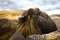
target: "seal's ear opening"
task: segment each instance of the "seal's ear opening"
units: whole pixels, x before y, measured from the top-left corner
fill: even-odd
[[[39,13],[39,18],[38,17],[39,23],[38,24],[40,29],[41,29],[42,34],[45,34],[56,31],[57,29],[56,25],[48,15],[44,12],[40,11],[40,13],[37,7],[35,10],[38,14]]]

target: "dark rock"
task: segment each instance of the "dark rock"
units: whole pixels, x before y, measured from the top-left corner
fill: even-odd
[[[21,32],[17,31],[16,31],[9,40],[25,40],[25,39]]]

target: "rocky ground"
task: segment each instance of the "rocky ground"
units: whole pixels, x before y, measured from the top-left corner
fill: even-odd
[[[60,40],[60,32],[56,32],[58,31],[50,33],[49,34],[39,35],[31,35],[27,38],[29,38],[29,40]]]
[[[60,40],[60,32],[52,32],[54,33],[46,34],[45,36],[46,40]]]

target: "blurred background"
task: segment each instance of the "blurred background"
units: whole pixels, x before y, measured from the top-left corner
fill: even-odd
[[[60,0],[0,0],[0,10],[22,10],[30,8],[34,8],[37,7],[44,11],[50,15],[53,14],[57,14],[55,13],[59,14],[60,10]]]

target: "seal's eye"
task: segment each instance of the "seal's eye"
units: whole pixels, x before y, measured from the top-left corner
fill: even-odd
[[[27,21],[27,17],[25,16],[26,17],[19,18],[19,23],[23,23]]]

